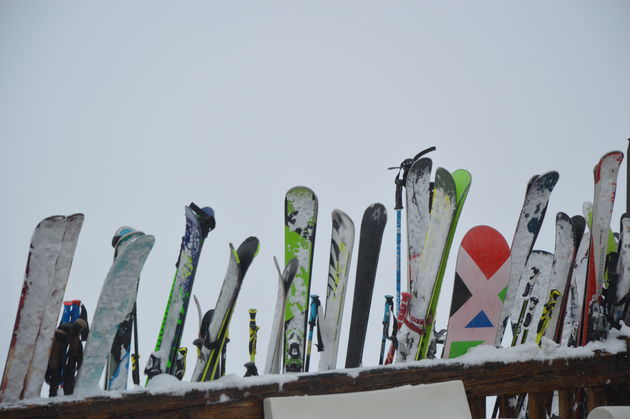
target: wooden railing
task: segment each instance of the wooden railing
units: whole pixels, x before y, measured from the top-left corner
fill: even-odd
[[[331,372],[303,374],[293,379],[285,377],[277,380],[261,377],[240,380],[236,387],[224,387],[217,383],[192,386],[182,394],[152,394],[147,391],[126,392],[119,398],[95,397],[44,404],[0,405],[0,416],[13,418],[44,417],[82,418],[87,417],[170,417],[263,418],[263,400],[268,397],[328,394],[383,389],[404,385],[413,385],[456,380],[463,380],[473,417],[486,417],[485,397],[528,394],[529,418],[544,418],[551,394],[556,389],[559,393],[561,418],[575,418],[575,400],[587,400],[587,410],[602,405],[630,405],[629,356],[627,350],[616,354],[596,353],[592,356],[580,358],[561,358],[508,363],[494,362],[472,365],[453,362],[443,363],[426,361],[402,367],[398,365],[360,370],[339,370]],[[511,416],[509,410],[502,410],[502,416]],[[630,340],[626,340],[626,348],[630,347]]]

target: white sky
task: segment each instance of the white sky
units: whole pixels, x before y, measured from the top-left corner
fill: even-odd
[[[469,169],[474,179],[454,242],[439,308],[438,329],[446,326],[457,249],[464,233],[474,225],[487,224],[499,229],[511,243],[527,181],[534,174],[556,169],[560,174],[536,248],[553,251],[555,213],[580,214],[583,201],[592,199],[592,168],[603,153],[616,149],[625,150],[630,132],[630,4],[620,1],[482,2],[369,1],[271,2],[147,1],[125,2],[0,1],[0,176],[3,289],[0,299],[4,321],[0,323],[0,360],[6,357],[33,227],[45,216],[83,212],[86,216],[65,298],[83,300],[92,314],[112,258],[111,237],[118,226],[131,225],[157,237],[141,278],[138,301],[142,369],[155,343],[175,268],[184,222],[184,206],[192,201],[215,208],[218,228],[207,237],[193,290],[207,309],[214,305],[228,264],[228,241],[237,245],[249,235],[258,236],[262,250],[247,274],[230,328],[227,371],[241,375],[247,359],[247,308],[257,307],[260,330],[257,363],[263,367],[275,301],[277,279],[271,256],[283,254],[283,198],[291,186],[308,185],[318,194],[320,207],[312,292],[325,296],[332,209],[340,208],[351,216],[358,230],[364,209],[373,202],[382,202],[389,210],[363,364],[377,365],[384,294],[394,292],[395,248],[394,173],[385,169],[434,144],[434,168]],[[344,365],[356,265],[352,265],[338,363]],[[624,161],[613,225],[615,230],[626,203]],[[191,348],[198,324],[192,304],[183,343]],[[193,371],[195,350],[190,351],[187,369]]]

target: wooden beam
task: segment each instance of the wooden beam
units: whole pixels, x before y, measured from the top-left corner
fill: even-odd
[[[147,392],[127,393],[118,398],[97,397],[48,405],[0,406],[0,414],[16,418],[33,417],[62,417],[66,419],[85,417],[123,416],[167,416],[171,419],[184,416],[191,417],[201,415],[242,418],[263,418],[263,398],[282,396],[330,394],[391,388],[403,385],[413,385],[456,380],[463,380],[468,398],[548,391],[560,389],[628,384],[628,361],[626,353],[613,354],[599,354],[594,357],[521,362],[507,364],[498,362],[475,365],[429,363],[415,364],[402,368],[398,365],[363,370],[359,373],[355,370],[300,375],[295,381],[217,389],[194,389],[182,395],[164,394],[151,395]]]

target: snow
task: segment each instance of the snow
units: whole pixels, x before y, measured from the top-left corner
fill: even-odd
[[[424,360],[380,366],[381,369],[407,369],[411,367],[429,367],[456,365],[466,367],[493,362],[507,363],[533,361],[552,361],[558,359],[572,359],[593,357],[596,352],[603,351],[612,354],[626,352],[626,341],[622,338],[630,338],[630,327],[623,325],[621,330],[612,330],[607,340],[590,343],[583,347],[577,348],[562,347],[551,340],[543,338],[541,348],[531,343],[505,348],[498,348],[488,345],[483,345],[472,348],[464,355],[456,359],[436,360]],[[129,395],[139,394],[181,396],[191,391],[219,391],[231,389],[243,390],[254,386],[277,385],[279,393],[283,388],[284,384],[297,381],[300,377],[319,374],[316,372],[296,374],[272,374],[253,377],[243,377],[233,374],[229,374],[215,381],[202,383],[183,382],[168,374],[161,374],[154,377],[145,388],[135,387],[129,390],[111,391],[95,390],[82,396],[116,399]],[[82,401],[83,397],[74,395],[52,398],[28,399],[13,403],[2,404],[3,409],[31,405],[42,405]],[[366,371],[373,371],[377,367],[370,366],[357,368],[327,371],[327,373],[345,373],[354,380]],[[225,394],[220,394],[219,402],[229,401],[231,399]]]

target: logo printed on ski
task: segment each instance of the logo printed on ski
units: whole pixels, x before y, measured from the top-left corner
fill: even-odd
[[[509,278],[510,266],[510,251],[507,242],[499,232],[489,226],[477,226],[468,231],[462,241],[458,254],[456,265],[455,281],[448,325],[448,332],[444,350],[444,358],[453,358],[461,355],[467,351],[470,347],[485,343],[493,343],[503,303],[504,291]]]

